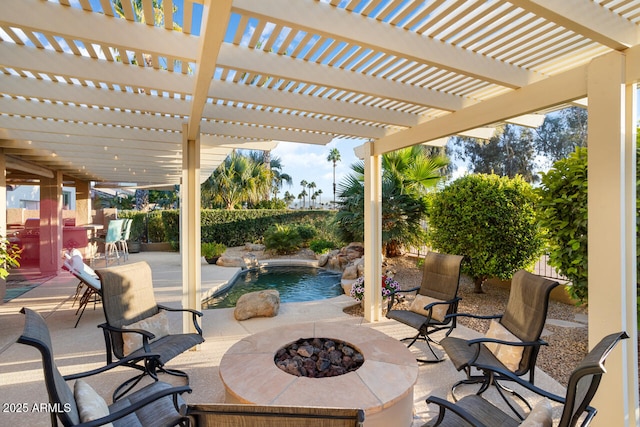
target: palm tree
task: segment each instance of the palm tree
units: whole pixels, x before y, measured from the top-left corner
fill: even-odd
[[[233,209],[240,204],[246,202],[252,204],[258,202],[269,189],[271,181],[271,172],[261,163],[257,163],[249,156],[245,156],[234,151],[225,160],[202,185],[202,206],[210,206],[212,202],[221,204],[227,209]]]
[[[319,201],[320,205],[322,205],[321,196],[323,193],[322,189],[318,189],[315,194],[319,197]]]
[[[307,186],[307,187],[310,191],[309,190],[310,200],[310,207],[312,207],[311,198],[312,200],[311,196],[313,195],[313,189],[316,188],[316,183],[312,181],[313,182],[308,183]]]
[[[250,151],[249,155],[255,162],[264,164],[267,169],[271,171],[272,179],[270,194],[273,194],[274,198],[277,198],[277,195],[285,183],[291,186],[292,184],[292,177],[286,173],[282,173],[283,166],[280,157],[273,157],[269,151]]]
[[[305,201],[304,197],[307,195],[306,188],[308,184],[309,183],[305,180],[301,180],[300,184],[302,188],[302,192],[299,194],[303,194],[303,209],[305,206]]]
[[[283,199],[285,202],[288,207],[295,199],[295,196],[288,191],[285,191],[284,196],[283,194]]]
[[[430,155],[424,146],[419,145],[385,154],[382,158],[382,235],[385,254],[390,257],[400,255],[403,246],[418,244],[424,242],[424,232],[421,223],[425,216],[427,207],[426,196],[441,180],[448,161],[447,157]],[[364,163],[361,161],[351,165],[352,172],[340,184],[340,210],[336,217],[339,231],[344,241],[361,241],[364,237]]]
[[[333,202],[335,208],[336,200],[336,184],[335,171],[337,162],[341,160],[340,151],[336,148],[332,148],[334,149],[331,149],[329,154],[327,158],[327,161],[329,161],[333,162]]]

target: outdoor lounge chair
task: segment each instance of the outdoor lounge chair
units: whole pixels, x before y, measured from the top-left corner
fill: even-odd
[[[507,401],[503,394],[504,389],[519,397],[526,403],[522,397],[498,383],[502,380],[510,380],[513,376],[504,376],[500,373],[507,371],[519,377],[529,373],[529,382],[533,385],[536,361],[540,346],[547,343],[540,339],[546,319],[550,293],[553,288],[559,286],[557,282],[520,270],[513,275],[509,298],[503,315],[482,316],[460,313],[450,316],[464,316],[485,319],[493,319],[487,333],[484,338],[468,340],[450,336],[442,339],[440,343],[457,370],[464,370],[468,378],[457,382],[452,388],[452,394],[455,400],[455,389],[462,384],[481,384],[478,395],[482,394],[490,385],[495,385],[499,393]],[[478,369],[482,375],[472,375],[472,368]]]
[[[362,427],[364,420],[364,411],[357,409],[310,407],[297,407],[233,404],[200,404],[196,405],[186,405],[181,408],[181,413],[189,417],[194,427],[234,427],[238,426],[255,427]]]
[[[587,355],[574,370],[569,379],[565,398],[547,392],[516,376],[507,371],[502,371],[501,375],[510,377],[515,382],[546,399],[552,400],[564,405],[558,427],[573,427],[581,420],[581,427],[587,427],[597,412],[595,408],[589,405],[598,388],[602,376],[606,371],[604,367],[605,360],[619,340],[629,338],[625,331],[605,336]],[[485,426],[489,427],[498,426],[508,427],[521,425],[522,420],[513,418],[489,402],[479,395],[468,395],[455,403],[433,396],[426,399],[426,403],[436,403],[440,408],[438,417],[433,425],[442,427]],[[533,425],[551,425],[551,411],[547,405],[548,401],[544,401],[535,407],[526,418],[533,417],[538,423]],[[547,420],[548,424],[542,422]]]
[[[203,313],[190,309],[177,309],[157,305],[154,294],[151,269],[145,261],[136,263],[97,270],[102,286],[103,306],[106,322],[97,326],[103,329],[107,355],[107,364],[112,363],[113,358],[122,359],[128,356],[141,356],[145,354],[157,354],[156,358],[146,360],[143,366],[134,361],[126,365],[142,371],[140,375],[129,380],[121,385],[113,395],[116,400],[122,389],[124,394],[147,374],[157,381],[157,371],[185,377],[188,384],[188,376],[185,372],[163,367],[166,363],[178,355],[203,342],[202,331],[196,319]],[[196,333],[176,334],[170,333],[165,311],[190,312]]]
[[[85,264],[79,250],[75,249],[70,254],[65,253],[65,261],[63,264],[63,268],[69,271],[75,277],[80,281],[76,289],[76,293],[74,297],[74,303],[80,297],[79,304],[76,314],[80,313],[73,328],[76,328],[89,302],[94,301],[94,307],[101,298],[101,283],[95,271],[89,266]],[[82,290],[86,286],[84,293]]]
[[[460,275],[460,268],[463,257],[456,255],[441,254],[434,252],[428,252],[425,258],[421,287],[396,292],[389,298],[387,318],[396,320],[417,330],[417,335],[402,339],[402,341],[410,341],[409,348],[418,340],[424,340],[436,360],[416,359],[424,363],[435,363],[443,361],[435,353],[431,347],[430,342],[437,343],[429,335],[442,330],[446,330],[445,336],[449,336],[452,331],[456,326],[457,317],[445,317],[446,315],[456,313],[460,299],[457,295]],[[393,309],[394,304],[398,302],[398,295],[417,291],[416,298],[409,310]]]
[[[87,372],[64,376],[61,375],[55,363],[50,334],[44,319],[37,312],[24,307],[21,311],[25,316],[25,324],[23,333],[16,342],[34,347],[41,352],[45,383],[52,408],[63,408],[57,411],[51,411],[51,426],[57,426],[59,421],[65,426],[89,426],[100,425],[111,422],[114,427],[188,425],[186,420],[179,412],[179,408],[186,403],[180,396],[183,392],[191,392],[190,388],[185,386],[175,387],[163,382],[154,382],[109,405],[85,382],[80,379],[108,371],[131,361],[129,358],[107,366]],[[65,381],[76,380],[73,391]],[[91,419],[95,420],[88,424],[84,423]]]

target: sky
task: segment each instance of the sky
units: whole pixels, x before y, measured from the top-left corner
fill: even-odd
[[[279,142],[277,147],[271,151],[272,157],[278,157],[283,167],[281,172],[288,174],[292,177],[292,184],[290,188],[286,183],[279,195],[280,199],[286,190],[296,196],[303,190],[299,183],[303,180],[310,182],[315,182],[317,186],[315,190],[322,189],[321,202],[325,203],[333,200],[333,162],[327,161],[330,150],[336,147],[339,151],[341,159],[336,166],[336,184],[340,183],[343,178],[351,172],[350,165],[358,161],[353,149],[357,146],[362,145],[363,141],[359,140],[336,139],[325,145],[319,145],[285,142]],[[320,202],[319,198],[316,202]]]

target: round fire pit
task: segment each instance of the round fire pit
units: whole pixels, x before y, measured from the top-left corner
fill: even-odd
[[[358,408],[365,411],[365,426],[410,426],[413,418],[413,388],[418,378],[418,365],[412,353],[399,341],[367,326],[351,326],[339,323],[305,323],[278,327],[251,335],[235,343],[223,356],[219,368],[219,375],[225,387],[227,403]],[[313,341],[317,338],[322,340],[322,347],[326,341],[341,342],[362,354],[363,362],[359,368],[340,375],[315,378],[285,372],[276,365],[277,355],[283,348],[302,341]],[[337,362],[337,353],[334,358]]]
[[[278,350],[274,360],[278,368],[292,375],[314,378],[323,378],[341,375],[357,370],[364,362],[364,358],[361,352],[356,349],[350,344],[340,340],[327,338],[307,338],[298,340]]]

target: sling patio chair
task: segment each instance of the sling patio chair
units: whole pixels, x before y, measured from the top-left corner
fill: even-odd
[[[16,342],[34,347],[41,353],[44,375],[44,379],[48,394],[49,402],[52,408],[65,408],[50,413],[52,426],[58,426],[58,420],[64,426],[84,426],[89,427],[111,423],[114,427],[188,425],[188,420],[178,411],[185,403],[180,395],[186,392],[191,392],[191,388],[184,386],[175,387],[163,382],[154,382],[129,394],[108,406],[105,401],[83,378],[103,373],[132,361],[132,358],[127,358],[115,363],[87,372],[62,376],[55,362],[49,330],[43,318],[32,309],[24,308],[20,311],[25,315],[24,331]],[[75,380],[73,390],[65,381]]]
[[[105,263],[108,268],[109,264],[109,260],[112,256],[119,265],[120,262],[120,253],[118,249],[122,236],[122,232],[124,223],[124,219],[113,219],[108,222],[107,231],[104,241],[104,251]]]
[[[188,376],[185,372],[163,366],[170,360],[204,341],[197,317],[202,316],[201,312],[190,309],[171,308],[157,304],[155,299],[150,266],[145,261],[131,264],[96,270],[102,285],[103,306],[106,322],[99,325],[103,330],[107,356],[107,364],[112,363],[113,358],[122,359],[128,356],[141,356],[147,354],[154,354],[158,357],[145,359],[145,363],[141,365],[137,362],[125,364],[143,372],[139,375],[120,385],[114,394],[115,400],[121,393],[125,393],[139,382],[146,374],[157,380],[157,371],[185,377],[188,385]],[[170,333],[166,311],[191,313],[194,327],[197,333]]]
[[[230,427],[243,426],[276,427],[362,427],[365,416],[364,411],[359,409],[313,407],[299,406],[279,406],[244,404],[197,404],[193,405],[186,405],[181,408],[181,413],[189,418],[193,426],[200,427]]]
[[[450,336],[441,340],[441,345],[457,370],[464,370],[468,378],[453,384],[452,395],[456,400],[455,389],[463,384],[481,384],[478,395],[482,394],[490,385],[495,385],[501,396],[508,402],[502,391],[506,390],[528,404],[521,396],[499,383],[503,380],[510,380],[512,376],[505,376],[500,373],[507,371],[518,377],[529,374],[529,382],[533,384],[537,356],[541,345],[548,344],[540,339],[546,319],[551,290],[558,286],[557,282],[520,270],[513,275],[509,298],[503,315],[483,316],[460,313],[450,316],[463,316],[484,319],[492,319],[489,328],[484,338],[469,340]],[[481,375],[472,375],[472,368],[480,371]]]
[[[562,404],[562,412],[558,427],[573,427],[577,425],[584,427],[588,426],[597,412],[595,408],[589,405],[598,388],[602,376],[606,371],[604,367],[605,360],[619,340],[629,338],[625,332],[611,334],[603,338],[586,356],[573,371],[569,379],[565,397],[552,394],[516,376],[509,371],[503,370],[501,374],[543,398],[529,413],[526,418],[521,416],[515,419],[479,395],[467,395],[455,403],[433,396],[427,398],[425,402],[439,405],[439,415],[432,425],[442,427],[460,427],[469,426],[480,427],[484,426],[489,427],[500,426],[505,427],[520,426],[524,420],[532,423],[526,425],[547,426],[552,425],[550,400]]]
[[[434,252],[428,252],[425,258],[421,286],[407,290],[396,291],[389,299],[386,317],[400,322],[413,328],[418,332],[415,336],[402,339],[402,341],[410,341],[408,347],[412,346],[417,340],[425,341],[435,360],[425,359],[416,359],[420,362],[427,363],[435,363],[443,361],[435,353],[431,346],[431,342],[438,344],[430,335],[441,330],[446,330],[445,336],[449,336],[456,326],[457,317],[445,317],[457,312],[459,302],[461,298],[457,297],[460,275],[460,268],[463,257],[458,255],[441,254]],[[408,310],[398,309],[393,309],[394,305],[400,301],[399,296],[403,294],[417,292],[416,296]]]
[[[76,328],[89,302],[94,301],[94,310],[97,302],[101,300],[101,283],[95,271],[89,266],[84,263],[81,253],[78,249],[72,249],[71,254],[65,253],[65,260],[63,264],[63,268],[70,272],[79,281],[72,306],[79,299],[79,305],[75,315],[79,315],[73,328]]]
[[[131,228],[133,220],[129,218],[125,218],[123,223],[121,235],[118,244],[123,256],[125,262],[129,257],[128,241],[130,237],[131,232]]]

